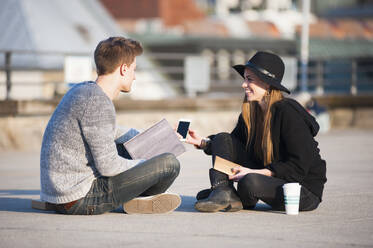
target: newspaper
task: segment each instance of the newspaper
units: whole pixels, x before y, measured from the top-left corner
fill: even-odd
[[[155,156],[159,155],[163,153],[172,153],[176,156],[180,155],[186,151],[185,147],[179,139],[175,132],[166,119],[161,120],[146,130],[138,134],[134,137],[128,141],[123,144],[128,153],[132,159],[149,159]]]

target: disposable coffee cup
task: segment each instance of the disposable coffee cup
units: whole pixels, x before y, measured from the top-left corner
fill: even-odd
[[[301,185],[298,183],[287,183],[283,185],[284,199],[286,214],[289,215],[298,215],[299,211],[299,205],[300,195]]]

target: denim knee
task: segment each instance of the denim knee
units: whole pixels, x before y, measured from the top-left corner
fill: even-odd
[[[177,158],[176,158],[174,154],[170,153],[163,153],[165,154],[161,154],[160,157],[162,161],[162,165],[163,163],[166,169],[166,170],[172,174],[178,175],[180,171],[180,163]]]

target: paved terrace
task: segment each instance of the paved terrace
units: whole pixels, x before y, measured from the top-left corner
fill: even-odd
[[[323,157],[327,160],[328,180],[324,194],[324,200],[319,208],[312,212],[303,212],[296,216],[288,216],[281,212],[272,211],[262,203],[254,210],[246,210],[234,213],[198,213],[193,208],[195,194],[201,189],[209,186],[207,172],[210,165],[209,157],[187,145],[188,152],[180,156],[182,168],[180,176],[172,187],[172,191],[182,194],[183,204],[173,213],[161,215],[128,215],[118,211],[98,216],[67,216],[31,209],[31,199],[37,199],[40,191],[39,180],[39,154],[35,152],[0,152],[0,247],[229,247],[339,247],[373,247],[373,184],[372,180],[373,170],[373,131],[352,130],[334,131],[318,136]]]

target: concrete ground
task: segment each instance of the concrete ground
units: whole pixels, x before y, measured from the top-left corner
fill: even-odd
[[[194,210],[195,195],[200,189],[209,187],[208,179],[209,157],[190,146],[187,147],[188,151],[180,157],[182,168],[180,176],[172,187],[172,191],[182,195],[182,205],[173,213],[161,215],[128,215],[118,211],[98,216],[67,216],[31,209],[31,199],[37,199],[40,191],[39,180],[39,153],[6,152],[0,153],[0,247],[209,247],[247,246],[270,247],[373,247],[373,135],[373,131],[351,130],[342,131],[333,131],[318,136],[322,155],[327,160],[328,180],[324,193],[324,199],[319,208],[311,212],[302,212],[297,216],[288,216],[281,212],[271,211],[265,204],[259,204],[256,210],[246,210],[234,213],[199,213]]]

